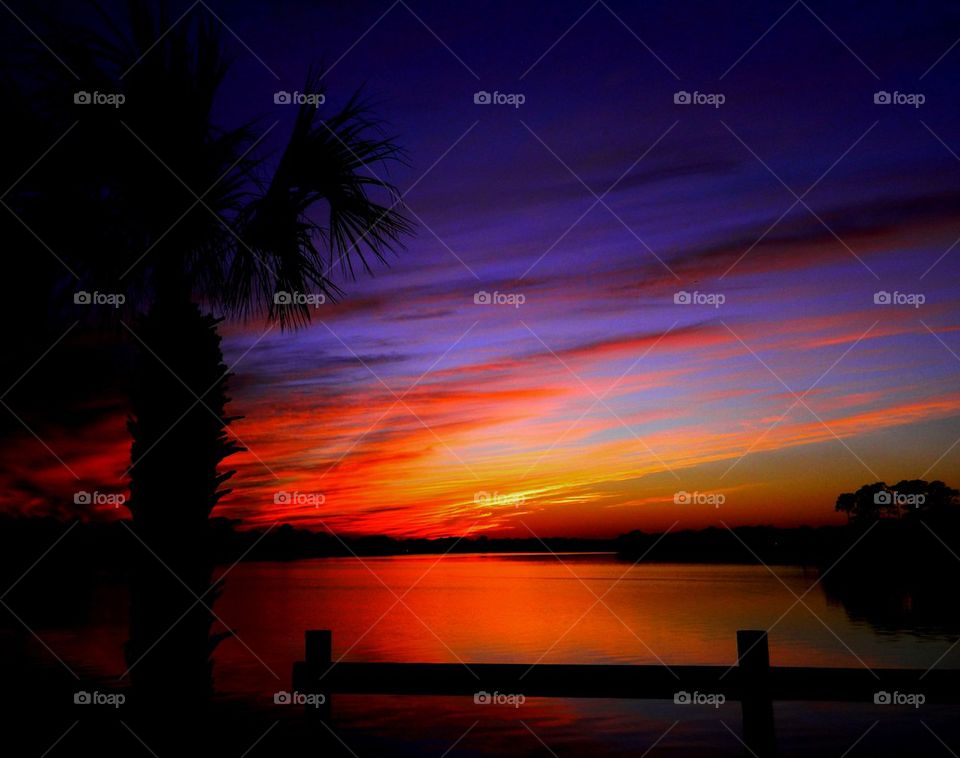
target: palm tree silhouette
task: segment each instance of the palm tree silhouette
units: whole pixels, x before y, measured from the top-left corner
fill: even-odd
[[[335,301],[342,293],[330,278],[335,270],[350,278],[395,251],[413,228],[401,211],[397,188],[368,169],[402,159],[402,153],[356,96],[333,116],[322,120],[317,106],[299,106],[286,146],[272,160],[263,147],[275,138],[277,123],[219,127],[212,116],[227,69],[215,23],[200,7],[176,23],[165,9],[156,15],[140,2],[132,3],[129,28],[117,28],[106,16],[92,27],[60,28],[54,46],[81,83],[52,63],[39,78],[46,103],[72,103],[77,90],[124,94],[119,108],[78,105],[61,121],[77,120],[71,155],[30,177],[44,198],[36,215],[58,218],[54,249],[68,252],[85,288],[128,295],[119,318],[138,349],[130,393],[130,508],[134,537],[144,545],[132,578],[130,632],[125,652],[130,675],[140,696],[156,703],[205,699],[212,691],[212,651],[225,633],[212,635],[212,604],[220,589],[214,581],[209,518],[233,472],[220,470],[224,459],[241,449],[228,427],[237,417],[226,416],[228,370],[223,361],[216,319],[205,310],[243,319],[260,315],[283,328],[300,327],[310,321],[310,305],[275,297],[276,293],[314,293]],[[309,74],[303,91],[320,92],[320,76]]]

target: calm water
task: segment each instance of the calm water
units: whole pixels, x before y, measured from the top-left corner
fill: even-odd
[[[742,628],[769,628],[772,664],[929,668],[950,648],[955,637],[881,632],[865,622],[851,620],[841,604],[829,599],[818,584],[798,605],[790,591],[802,596],[817,575],[794,567],[775,567],[776,578],[763,566],[656,564],[632,566],[607,555],[448,555],[304,560],[286,563],[249,563],[237,565],[227,576],[225,590],[215,607],[218,617],[238,633],[238,640],[222,642],[217,655],[217,688],[226,694],[251,695],[274,690],[277,680],[288,682],[291,662],[303,658],[303,630],[311,628],[333,629],[334,658],[372,661],[606,663],[730,664],[736,660],[735,631]],[[106,586],[95,596],[89,617],[67,629],[47,629],[43,639],[73,666],[101,675],[121,674],[124,669],[120,647],[126,636],[125,589]],[[960,644],[937,665],[960,668]]]
[[[734,664],[737,628],[769,628],[772,664],[928,668],[949,651],[937,666],[960,668],[960,645],[951,650],[955,636],[881,632],[851,617],[817,585],[798,605],[790,590],[802,596],[817,576],[793,567],[775,567],[776,577],[762,566],[688,565],[639,565],[632,568],[608,555],[510,556],[448,555],[240,564],[228,573],[225,591],[214,610],[239,636],[222,644],[216,658],[216,687],[221,693],[270,705],[274,691],[289,688],[291,662],[303,657],[303,630],[311,628],[332,628],[335,659],[377,661],[607,663]],[[716,755],[739,755],[743,750],[725,726],[739,732],[739,706],[727,703],[720,709],[684,709],[670,703],[532,699],[520,708],[475,705],[456,698],[342,697],[336,700],[336,715],[352,747],[376,755],[405,744],[413,754],[441,754],[476,721],[458,748],[467,754],[547,754],[540,738],[553,750],[591,750],[595,754],[637,754],[679,719],[664,744],[711,745]],[[72,666],[97,675],[118,676],[124,669],[120,649],[125,636],[126,610],[123,589],[103,587],[81,626],[43,630],[43,639]],[[831,727],[839,754],[881,715],[892,725],[893,711],[877,714],[872,706],[778,704],[778,730],[797,750],[810,740],[810,723]],[[919,730],[910,739],[931,739],[913,713],[898,713]],[[940,712],[931,707],[921,715],[932,727]],[[897,734],[913,734],[900,723]]]

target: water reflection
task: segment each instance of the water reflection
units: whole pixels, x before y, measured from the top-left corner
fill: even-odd
[[[796,567],[766,567],[735,565],[658,564],[629,566],[608,555],[448,555],[316,560],[240,564],[230,572],[217,613],[240,637],[222,644],[216,655],[216,687],[221,694],[262,699],[288,678],[292,661],[303,658],[303,631],[310,628],[333,629],[334,658],[377,661],[726,664],[735,662],[735,630],[742,628],[768,628],[773,665],[857,666],[857,656],[869,667],[929,667],[947,652],[960,626],[960,610],[946,588],[849,580],[822,582],[796,604],[816,579],[816,573]],[[121,647],[126,635],[126,591],[123,583],[100,579],[69,614],[28,612],[45,641],[73,667],[102,676],[119,676],[124,670]],[[50,655],[13,621],[5,632],[23,638],[19,644],[41,662],[52,663]],[[955,649],[937,665],[960,667],[960,655]]]

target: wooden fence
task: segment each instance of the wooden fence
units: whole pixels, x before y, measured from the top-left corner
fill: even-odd
[[[321,719],[330,720],[334,694],[429,695],[472,696],[479,692],[519,693],[526,697],[613,698],[675,700],[694,693],[718,695],[741,702],[743,739],[749,753],[765,758],[775,755],[773,701],[841,701],[871,704],[906,695],[921,694],[926,703],[960,703],[960,671],[950,670],[782,667],[770,667],[767,632],[743,629],[736,633],[738,661],[735,666],[545,664],[337,662],[332,658],[332,633],[328,630],[308,630],[305,634],[305,659],[293,665],[293,688],[300,693],[326,695],[324,706],[308,709]]]

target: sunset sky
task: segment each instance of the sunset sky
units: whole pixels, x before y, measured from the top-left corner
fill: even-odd
[[[884,3],[882,18],[825,3],[611,3],[551,2],[548,15],[508,2],[467,2],[445,7],[403,3],[214,5],[235,63],[219,106],[223,119],[256,118],[262,132],[277,120],[275,148],[289,128],[294,108],[273,103],[275,90],[300,90],[311,61],[329,66],[326,108],[333,109],[361,85],[408,154],[410,165],[392,170],[418,231],[389,268],[345,282],[343,302],[318,306],[311,327],[286,334],[260,320],[223,326],[237,434],[249,450],[228,460],[234,490],[216,512],[262,527],[279,521],[340,532],[432,536],[469,534],[610,536],[634,529],[700,528],[707,525],[833,523],[835,495],[870,481],[921,478],[960,482],[960,348],[958,291],[960,219],[960,123],[955,84],[960,73],[960,11],[929,4]],[[74,513],[75,491],[123,492],[129,452],[122,378],[101,384],[88,377],[76,380],[67,422],[13,391],[7,401],[48,447],[16,424],[5,428],[1,490],[8,511]],[[76,331],[43,360],[53,366],[98,344],[97,335]],[[476,91],[523,94],[523,105],[474,104]],[[720,106],[674,103],[679,91],[724,95]],[[924,94],[923,105],[874,103],[880,92]],[[720,505],[674,503],[678,491],[722,495]],[[521,303],[476,304],[477,292],[498,293]],[[276,492],[324,495],[291,503],[275,503]],[[876,304],[878,291],[909,296],[910,303]],[[710,302],[675,303],[677,292],[696,293]],[[50,345],[23,360],[25,371]]]

